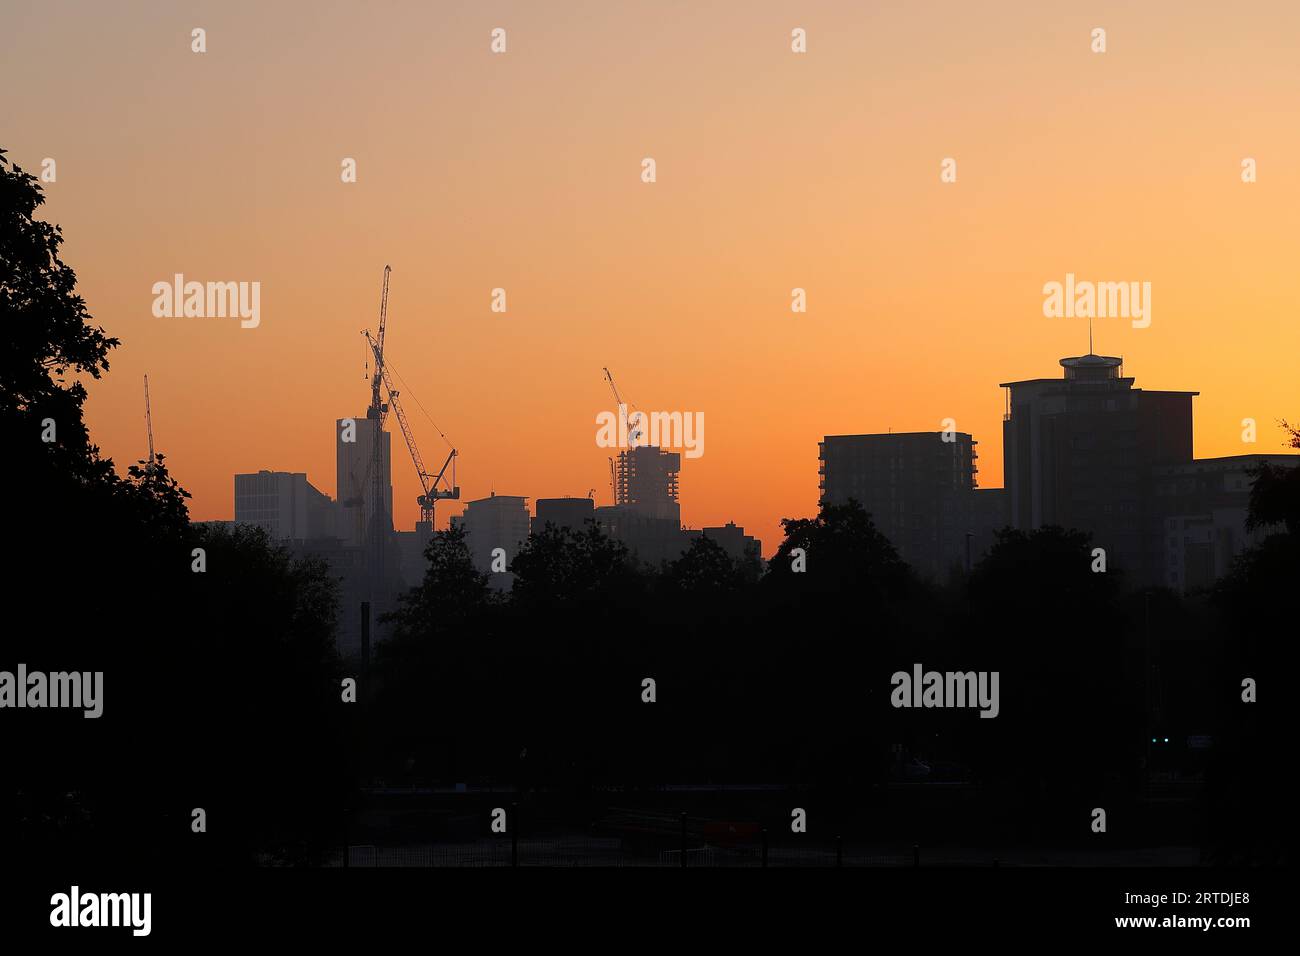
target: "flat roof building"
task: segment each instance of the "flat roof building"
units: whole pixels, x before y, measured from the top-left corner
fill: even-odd
[[[261,526],[273,540],[323,538],[335,535],[335,508],[332,500],[309,483],[306,474],[262,470],[255,473],[235,474],[234,479],[235,523]]]
[[[561,498],[538,498],[535,503],[536,514],[532,521],[532,532],[537,533],[543,530],[548,523],[559,529],[567,529],[577,532],[585,530],[587,523],[595,520],[595,503],[590,497],[563,497]]]
[[[1300,468],[1300,454],[1254,454],[1195,460],[1184,463],[1154,467],[1154,497],[1163,522],[1163,585],[1181,592],[1207,587],[1228,572],[1237,555],[1282,528],[1262,528],[1249,533],[1245,527],[1255,470],[1265,462],[1277,468]]]
[[[493,570],[494,554],[499,548],[507,568],[517,555],[529,536],[530,519],[525,496],[508,496],[492,493],[489,497],[468,502],[464,514],[450,518],[452,525],[465,528],[466,542],[475,567],[489,576],[489,583],[498,589],[508,590],[513,586],[514,575],[506,571]]]
[[[1135,585],[1161,584],[1165,578],[1162,542],[1163,530],[1154,495],[1152,469],[1158,465],[1187,463],[1192,457],[1192,391],[1156,391],[1134,388],[1134,379],[1123,375],[1122,358],[1091,354],[1060,359],[1064,377],[1008,382],[1004,424],[1004,476],[1009,524],[1026,531],[1049,524],[1091,532],[1094,545],[1106,549],[1109,567],[1125,571]]]
[[[821,503],[839,505],[855,499],[869,513],[876,528],[888,538],[903,559],[920,573],[940,580],[964,566],[967,544],[966,533],[972,530],[972,493],[976,486],[976,443],[970,434],[957,432],[915,432],[826,436],[819,446]]]

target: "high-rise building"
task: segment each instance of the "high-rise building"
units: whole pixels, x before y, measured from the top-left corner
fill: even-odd
[[[234,523],[258,525],[274,540],[301,540],[336,536],[335,506],[332,500],[309,483],[306,474],[263,470],[255,473],[235,474],[234,479],[235,509]]]
[[[1108,567],[1123,570],[1136,585],[1160,584],[1165,581],[1163,525],[1154,496],[1153,469],[1158,465],[1173,465],[1192,461],[1192,399],[1198,392],[1134,389],[1134,379],[1123,375],[1122,358],[1090,354],[1060,359],[1065,377],[1002,383],[1008,394],[1004,425],[1004,470],[1009,524],[1025,531],[1050,524],[1091,532],[1094,545],[1106,550]]]
[[[336,484],[339,527],[337,535],[349,545],[369,545],[368,538],[373,532],[374,493],[372,484],[374,435],[379,434],[383,512],[379,518],[379,528],[386,537],[392,530],[391,433],[382,430],[376,420],[361,416],[353,419],[336,420]]]
[[[966,535],[972,528],[973,491],[976,485],[976,443],[968,433],[922,432],[826,436],[820,445],[821,502],[841,506],[853,498],[869,513],[876,528],[889,539],[904,560],[921,574],[941,579],[965,565]]]
[[[679,453],[665,451],[655,446],[639,446],[619,453],[617,466],[615,504],[623,507],[638,517],[672,521],[676,527],[680,527],[680,506],[678,500],[678,476],[682,459]]]
[[[505,591],[512,586],[514,577],[512,573],[492,571],[494,551],[501,549],[507,566],[517,555],[529,535],[530,520],[525,497],[497,495],[493,493],[489,497],[468,502],[464,514],[451,517],[451,525],[465,527],[466,541],[474,566],[489,575],[489,584]]]

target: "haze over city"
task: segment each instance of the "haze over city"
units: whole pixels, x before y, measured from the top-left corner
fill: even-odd
[[[980,485],[1001,487],[1001,382],[1059,375],[1058,358],[1087,352],[1086,320],[1043,317],[1043,285],[1067,275],[1151,282],[1154,320],[1146,329],[1115,318],[1095,322],[1096,352],[1122,356],[1140,388],[1195,390],[1195,456],[1280,452],[1299,336],[1291,225],[1300,209],[1300,135],[1292,93],[1300,84],[1293,43],[1300,12],[1287,2],[1255,6],[1250,17],[1212,6],[1099,4],[1078,12],[1011,3],[995,18],[962,4],[791,5],[595,4],[402,4],[301,10],[249,3],[149,8],[149,17],[125,17],[113,6],[13,9],[0,46],[11,159],[34,170],[47,155],[60,161],[43,213],[68,235],[64,252],[97,323],[122,340],[109,377],[91,385],[86,417],[103,450],[122,467],[146,455],[141,376],[150,375],[155,439],[200,521],[233,516],[232,474],[264,468],[306,472],[314,485],[334,495],[334,421],[367,405],[365,329],[376,323],[382,266],[393,265],[387,358],[458,449],[462,495],[587,496],[609,503],[608,452],[595,443],[595,415],[613,407],[602,367],[638,407],[704,413],[708,451],[681,468],[682,521],[693,528],[736,521],[773,551],[782,518],[816,511],[818,442],[824,435],[939,430],[947,417],[978,441]],[[178,271],[200,280],[261,282],[261,323],[152,316],[150,286]],[[417,517],[415,473],[397,449],[394,524],[409,529]],[[444,446],[418,410],[411,421],[428,458]],[[510,26],[509,55],[489,56],[486,37],[499,22]],[[1099,22],[1113,38],[1104,58],[1079,39]],[[197,24],[207,29],[208,53],[197,57],[180,41]],[[789,55],[794,20],[809,33],[809,56]],[[1241,183],[1242,158],[1258,160],[1258,182]],[[807,313],[791,313],[791,289],[806,289]],[[1245,417],[1259,421],[1258,443],[1241,442]],[[944,157],[957,159],[957,182],[939,181]],[[340,162],[356,158],[357,182],[340,182]],[[642,158],[657,160],[657,182],[641,182]],[[492,289],[507,290],[507,312],[490,311]],[[462,504],[439,506],[440,527]]]

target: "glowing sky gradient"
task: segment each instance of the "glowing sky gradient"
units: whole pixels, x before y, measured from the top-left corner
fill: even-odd
[[[53,156],[59,169],[42,216],[63,226],[67,259],[98,322],[123,341],[87,406],[93,436],[121,468],[146,454],[141,376],[150,374],[156,444],[193,498],[195,519],[232,517],[234,472],[295,470],[334,495],[334,419],[365,412],[363,328],[375,325],[383,264],[393,265],[388,343],[390,361],[459,449],[463,495],[586,496],[609,503],[607,451],[595,445],[595,414],[612,407],[602,365],[640,408],[704,412],[707,451],[681,471],[682,518],[692,528],[734,520],[775,549],[779,519],[815,511],[818,441],[827,434],[939,429],[948,416],[979,441],[981,485],[1001,485],[1001,381],[1059,375],[1058,358],[1086,351],[1087,321],[1043,318],[1042,284],[1065,277],[1152,282],[1153,325],[1141,331],[1113,318],[1096,324],[1097,351],[1122,356],[1138,387],[1193,390],[1197,457],[1283,450],[1278,417],[1300,418],[1300,239],[1300,3],[1035,3],[522,2],[8,4],[0,12],[0,144],[29,172]],[[262,325],[249,331],[226,319],[154,319],[150,287],[179,271],[193,279],[262,282]],[[396,525],[409,530],[417,516],[415,472],[395,435]],[[407,408],[427,461],[441,462],[447,448],[412,401]],[[509,53],[489,54],[489,31],[507,28]],[[790,314],[790,289],[807,288],[808,314]],[[507,289],[509,313],[489,312],[491,288]],[[958,183],[939,183],[939,162],[957,158]],[[340,183],[340,161],[358,159],[359,183]],[[808,30],[808,54],[789,52],[793,27]],[[1241,443],[1242,418],[1259,420],[1258,444]],[[207,29],[208,53],[190,53],[192,27]],[[1092,27],[1108,30],[1108,53],[1090,52]],[[639,181],[643,156],[657,159],[658,183]],[[1257,159],[1259,183],[1240,182],[1240,161]],[[442,504],[439,525],[462,506]]]

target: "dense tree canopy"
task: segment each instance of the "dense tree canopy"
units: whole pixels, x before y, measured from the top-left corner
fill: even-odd
[[[13,559],[3,579],[4,603],[14,617],[4,639],[4,667],[25,664],[30,670],[103,672],[103,716],[33,710],[5,712],[11,772],[0,785],[0,844],[45,855],[56,845],[84,860],[125,853],[133,859],[313,859],[334,841],[350,763],[340,735],[334,583],[320,564],[294,560],[257,533],[218,531],[190,524],[186,492],[169,472],[163,455],[120,471],[97,448],[85,424],[86,384],[109,371],[109,353],[120,344],[93,323],[71,268],[60,258],[60,229],[34,217],[45,198],[36,180],[0,154],[0,421],[9,455],[2,479],[13,519],[6,529]],[[190,831],[193,808],[209,813],[210,839],[203,841]],[[192,570],[196,547],[206,552],[204,572]]]

